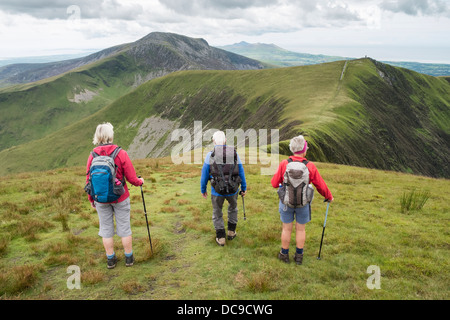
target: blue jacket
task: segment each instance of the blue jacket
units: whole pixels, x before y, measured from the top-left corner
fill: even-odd
[[[210,157],[212,153],[212,151],[207,154],[207,155],[204,162],[202,170],[201,181],[201,192],[202,194],[206,192],[208,182],[212,177],[210,174]],[[241,187],[240,187],[242,191],[246,191],[246,182],[244,170],[243,166],[239,157],[240,156],[237,156],[239,172],[239,175],[242,181],[241,182]],[[227,195],[221,195],[216,192],[212,186],[211,187],[211,194],[215,196],[223,196],[223,197],[235,195],[238,191],[235,193]]]

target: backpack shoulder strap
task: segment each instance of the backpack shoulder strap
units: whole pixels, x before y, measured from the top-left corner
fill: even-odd
[[[99,156],[96,152],[92,151],[91,154],[93,158],[95,158]]]
[[[110,155],[110,158],[111,156],[114,160],[116,158],[118,154],[121,150],[122,149],[121,147],[117,147]]]
[[[307,160],[300,161],[304,164],[306,165],[310,162],[308,160]],[[291,159],[291,158],[289,158],[287,159],[288,163],[289,163],[296,161]],[[299,162],[298,160],[297,162]]]

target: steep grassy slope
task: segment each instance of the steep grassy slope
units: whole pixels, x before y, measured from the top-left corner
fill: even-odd
[[[335,115],[321,110],[320,118],[317,112],[313,112],[315,108],[325,108],[324,104],[333,99],[342,67],[343,61],[332,64],[288,69],[277,69],[254,71],[194,71],[174,73],[159,79],[155,79],[141,86],[90,117],[36,141],[5,150],[0,153],[0,158],[5,164],[0,170],[3,175],[12,172],[55,168],[66,165],[79,165],[85,163],[87,154],[92,147],[92,136],[97,124],[106,121],[113,123],[116,135],[115,142],[127,149],[132,144],[145,120],[153,116],[164,118],[177,123],[182,127],[192,127],[195,120],[202,121],[205,130],[209,128],[255,128],[280,129],[285,138],[295,133],[295,126],[303,122],[327,121]],[[170,148],[165,148],[166,155],[170,153]],[[164,136],[170,140],[170,133]]]
[[[338,163],[352,164],[369,167],[411,172],[433,176],[450,177],[450,171],[447,156],[450,151],[450,87],[444,79],[419,74],[409,70],[397,68],[374,61],[366,62],[360,60],[348,63],[344,78],[345,92],[354,102],[343,105],[335,109],[337,120],[326,126],[314,128],[308,132],[317,144],[312,151],[315,158]],[[322,154],[318,154],[319,149]]]
[[[122,95],[130,91],[140,71],[127,56],[122,54],[82,69],[75,70],[55,79],[47,79],[31,85],[20,86],[17,91],[0,93],[0,108],[2,115],[0,122],[0,150],[16,145],[41,138],[68,125],[94,113],[109,104]]]
[[[144,189],[154,254],[150,252],[140,189],[131,187],[131,221],[136,264],[130,268],[125,267],[123,251],[119,238],[115,237],[119,265],[113,270],[106,269],[106,257],[98,234],[98,218],[82,189],[85,179],[83,166],[38,173],[14,175],[0,180],[0,298],[37,299],[212,299],[251,300],[352,299],[449,300],[449,285],[448,214],[450,210],[447,192],[450,186],[449,180],[427,178],[404,174],[322,163],[316,164],[336,199],[330,206],[320,262],[316,260],[320,242],[326,206],[317,195],[312,206],[312,221],[308,224],[303,266],[283,264],[275,257],[280,248],[281,224],[277,210],[277,196],[270,184],[270,176],[260,176],[260,166],[245,165],[248,187],[245,203],[247,221],[243,221],[242,202],[239,198],[237,237],[222,247],[216,246],[211,218],[211,201],[201,198],[199,186],[200,165],[175,165],[167,158],[134,161],[137,173],[146,179]],[[430,192],[430,196],[422,210],[401,213],[400,200],[404,193],[414,190]],[[81,274],[81,288],[70,290],[67,286],[70,265],[79,266]],[[380,289],[369,290],[367,283],[373,272],[368,273],[369,266],[378,266],[381,272]],[[291,252],[296,250],[292,237]]]
[[[116,142],[123,147],[140,151],[139,157],[170,154],[171,148],[177,142],[171,142],[171,132],[177,128],[192,128],[195,121],[202,121],[203,129],[280,129],[281,151],[288,154],[288,139],[299,133],[306,135],[311,147],[308,156],[313,160],[411,172],[424,175],[450,177],[447,159],[449,151],[450,85],[445,79],[422,75],[408,70],[391,67],[369,59],[363,59],[346,62],[342,61],[312,66],[250,71],[199,71],[179,72],[148,82],[90,117],[63,129],[38,141],[0,152],[0,159],[5,165],[0,169],[0,173],[56,168],[60,166],[84,164],[91,146],[90,142],[96,125],[107,120],[113,123],[116,129]],[[154,127],[158,121],[165,121],[157,134]]]

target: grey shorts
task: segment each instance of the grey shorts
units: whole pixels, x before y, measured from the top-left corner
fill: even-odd
[[[130,198],[128,197],[127,199],[121,202],[117,203],[112,203],[108,204],[95,202],[95,204],[99,219],[99,231],[98,235],[104,238],[112,238],[116,234],[120,237],[126,237],[132,234],[131,230],[130,219]],[[114,217],[115,219],[117,232],[115,232],[114,223]]]

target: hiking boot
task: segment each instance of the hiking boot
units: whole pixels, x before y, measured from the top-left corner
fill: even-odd
[[[111,269],[115,268],[116,265],[118,260],[117,259],[116,255],[114,255],[114,257],[110,259],[108,257],[107,262],[107,268],[109,269]]]
[[[221,246],[224,246],[225,244],[225,230],[223,229],[220,229],[216,230],[216,243]]]
[[[135,261],[133,253],[130,257],[125,256],[125,261],[126,267],[128,267],[133,266],[133,265]]]
[[[280,252],[278,254],[278,259],[286,263],[290,263],[289,256],[289,254],[284,254]]]
[[[295,253],[294,260],[295,261],[297,265],[301,265],[302,263],[303,258],[303,254],[301,254]]]
[[[225,238],[217,238],[216,236],[216,243],[221,246],[224,246],[225,244]]]
[[[228,230],[227,237],[228,240],[233,240],[236,236],[236,232],[231,230]]]

